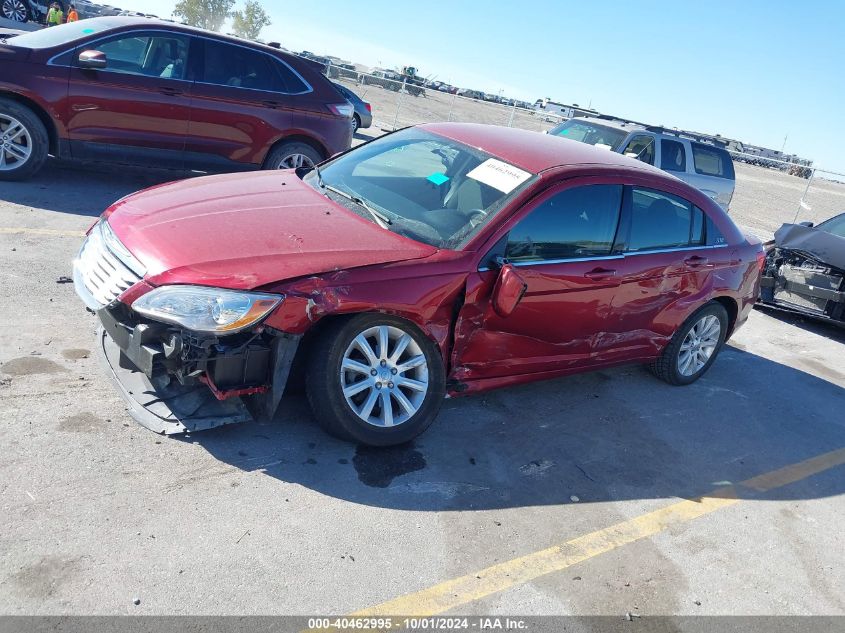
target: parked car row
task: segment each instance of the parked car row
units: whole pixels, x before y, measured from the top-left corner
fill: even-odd
[[[23,23],[29,21],[44,23],[49,7],[53,4],[53,0],[0,0],[0,16],[12,21]],[[81,19],[105,16],[114,16],[123,13],[121,9],[108,5],[95,3],[88,0],[74,0],[74,4]],[[66,0],[56,0],[66,15],[70,2]]]
[[[24,179],[38,171],[48,154],[74,160],[103,161],[183,169],[227,171],[311,166],[350,147],[355,110],[340,91],[313,64],[275,48],[164,21],[125,17],[102,17],[0,39],[0,146],[0,180]]]

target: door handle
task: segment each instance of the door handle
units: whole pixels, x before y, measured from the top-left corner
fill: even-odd
[[[272,109],[276,109],[281,108],[283,104],[281,102],[270,100],[264,100],[266,101],[262,101],[262,105],[268,108]]]
[[[178,96],[184,93],[180,90],[175,88],[167,87],[160,87],[159,90],[160,93],[167,96]]]
[[[684,260],[685,265],[692,268],[703,267],[709,262],[708,258],[699,256],[693,256]]]
[[[611,269],[597,268],[584,274],[584,278],[585,277],[592,280],[602,280],[610,278],[615,276],[617,271]]]

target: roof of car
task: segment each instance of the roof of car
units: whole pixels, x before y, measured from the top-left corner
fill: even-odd
[[[637,169],[670,178],[666,173],[642,162],[602,148],[552,135],[547,135],[536,132],[499,126],[467,123],[436,123],[419,126],[424,129],[487,152],[518,167],[533,173],[538,173],[552,168],[569,165],[590,164],[610,165]]]
[[[633,122],[611,119],[606,119],[595,117],[578,117],[575,121],[585,121],[594,124],[601,125],[606,127],[625,131],[640,130],[646,129],[645,125]]]

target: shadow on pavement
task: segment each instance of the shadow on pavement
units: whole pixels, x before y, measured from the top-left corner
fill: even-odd
[[[15,204],[64,213],[96,217],[117,199],[134,192],[158,184],[190,177],[189,172],[105,165],[73,165],[50,159],[36,176],[26,182],[4,182],[0,199]]]
[[[670,387],[636,366],[596,372],[446,402],[435,424],[413,444],[389,449],[357,447],[325,436],[313,420],[303,396],[286,397],[275,423],[235,426],[197,434],[184,440],[197,443],[222,462],[315,490],[329,496],[370,506],[423,511],[463,511],[572,503],[573,495],[581,503],[636,499],[690,498],[845,446],[845,389],[807,373],[728,346],[709,373],[691,387]],[[814,498],[843,494],[845,487],[840,465],[838,477],[819,477],[763,494],[739,487],[739,495],[757,498]]]
[[[771,317],[775,318],[785,323],[815,334],[826,337],[839,342],[845,343],[845,327],[839,326],[829,322],[823,321],[797,313],[784,310],[773,307],[757,304],[757,309]]]

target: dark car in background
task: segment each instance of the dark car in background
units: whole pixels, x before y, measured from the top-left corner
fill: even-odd
[[[364,101],[355,93],[341,84],[335,83],[336,86],[339,91],[352,105],[354,109],[353,122],[353,133],[361,128],[370,128],[373,120],[372,115],[372,107],[370,103]]]
[[[784,224],[775,234],[773,241],[766,244],[767,252],[765,267],[761,283],[761,304],[783,309],[840,325],[845,327],[845,212],[814,226],[811,222],[796,224]]]
[[[49,0],[0,0],[0,16],[16,22],[22,22],[33,21],[43,23],[51,3]],[[81,20],[96,17],[117,15],[122,11],[117,7],[90,2],[86,0],[74,0],[74,4]],[[66,15],[70,3],[68,0],[56,0]]]
[[[0,127],[0,180],[20,180],[35,174],[49,154],[69,159],[208,171],[291,168],[312,165],[351,147],[353,109],[331,82],[307,62],[273,48],[190,27],[144,18],[99,17],[0,40]]]

